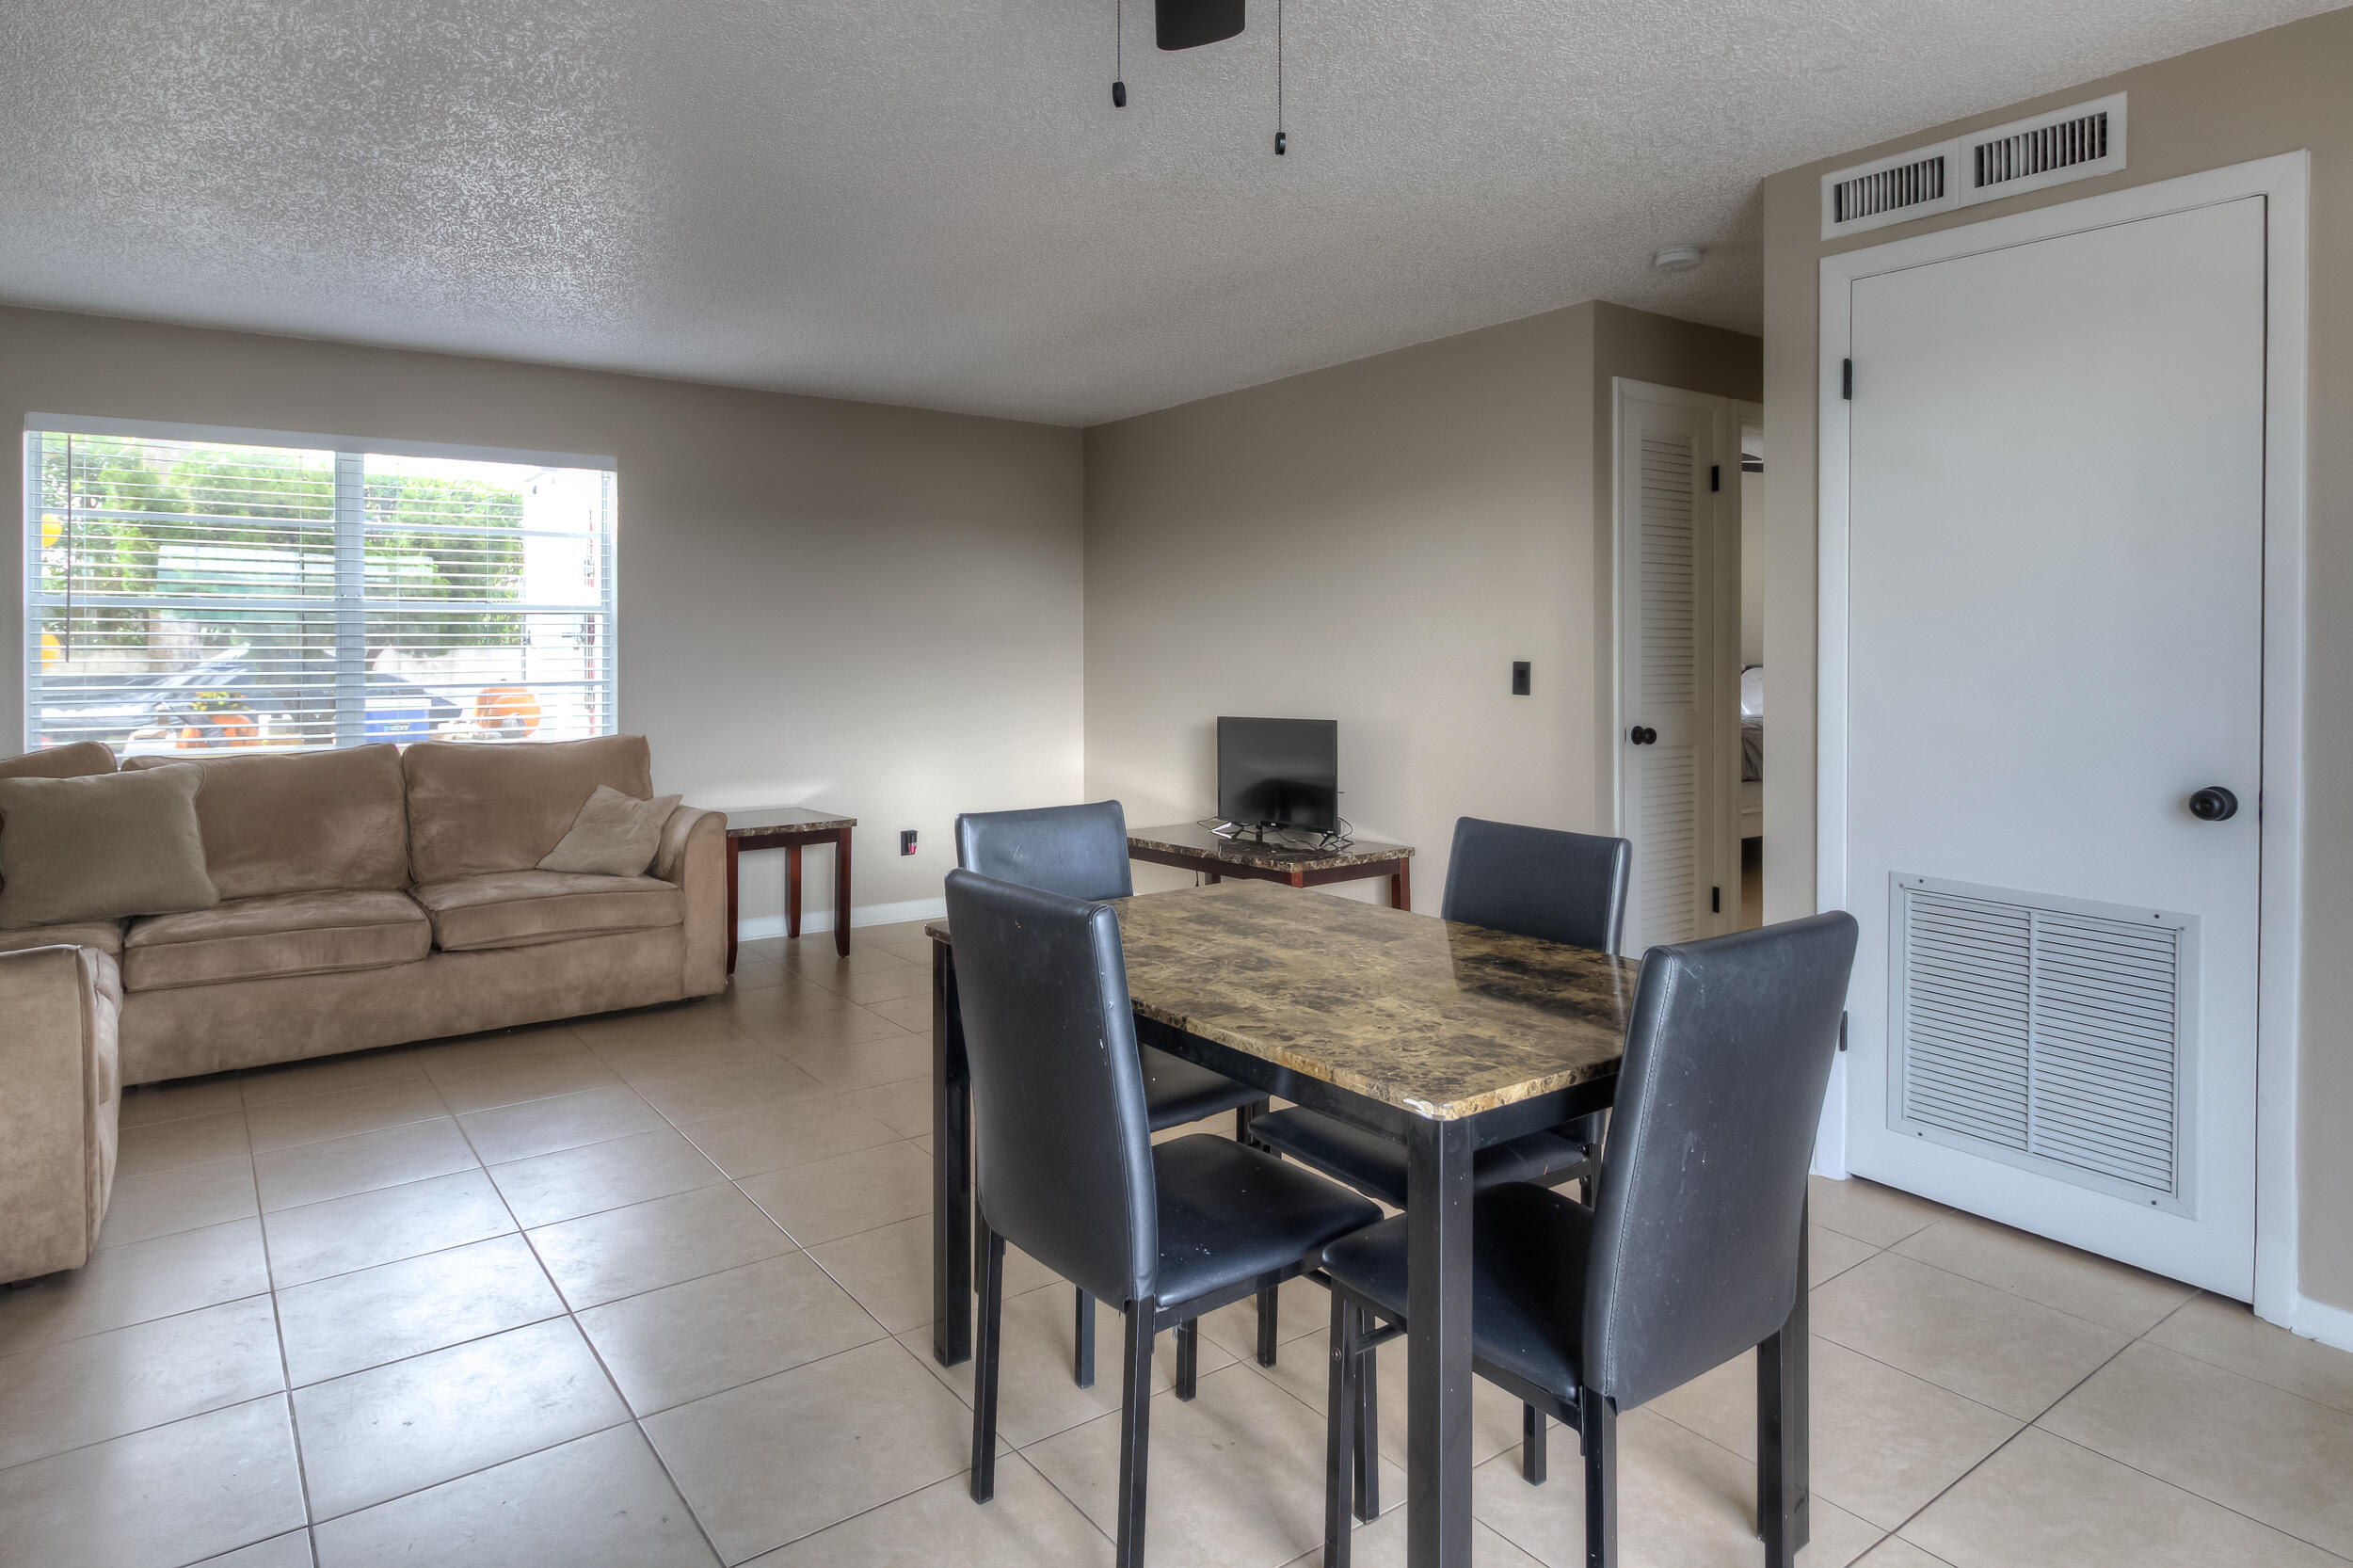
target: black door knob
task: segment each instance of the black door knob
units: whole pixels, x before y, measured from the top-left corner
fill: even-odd
[[[2192,815],[2202,822],[2226,822],[2236,814],[2239,803],[2233,792],[2222,786],[2210,786],[2200,789],[2188,797],[2188,806]]]
[[[1656,743],[1658,735],[1654,728],[1637,726],[1632,728],[1629,734],[1630,743],[1637,745],[1644,745]]]

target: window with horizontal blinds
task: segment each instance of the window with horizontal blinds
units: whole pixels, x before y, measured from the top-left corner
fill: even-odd
[[[97,739],[127,754],[312,748],[437,738],[487,742],[584,738],[615,729],[615,479],[610,468],[362,445],[302,437],[234,439],[84,421],[25,433],[26,742],[33,748]]]

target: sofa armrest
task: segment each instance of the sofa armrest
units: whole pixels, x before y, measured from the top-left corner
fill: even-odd
[[[689,997],[717,993],[727,987],[728,893],[726,883],[726,815],[720,812],[681,805],[674,810],[665,824],[649,874],[681,887],[685,905],[682,993]]]
[[[87,1263],[104,1214],[116,1163],[119,1085],[117,1038],[120,993],[114,957],[96,949],[54,946],[0,952],[0,1281],[24,1279]]]

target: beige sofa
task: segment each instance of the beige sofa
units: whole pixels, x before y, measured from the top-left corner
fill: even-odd
[[[681,806],[669,817],[648,874],[624,878],[536,870],[599,784],[650,799],[650,756],[643,737],[616,736],[572,743],[493,745],[425,743],[297,754],[234,754],[207,759],[196,809],[218,905],[196,912],[0,933],[0,1281],[82,1265],[103,1218],[114,1163],[116,1103],[120,1086],[656,1003],[720,991],[726,984],[724,815]],[[113,770],[112,753],[88,744],[0,761],[0,774],[81,775]],[[186,759],[133,758],[134,769]]]

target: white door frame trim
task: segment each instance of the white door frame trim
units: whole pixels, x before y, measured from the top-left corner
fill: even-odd
[[[2258,195],[2267,198],[2263,776],[2261,813],[2254,1308],[2265,1319],[2330,1338],[2327,1309],[2300,1298],[2297,1260],[2297,1116],[2302,946],[2306,452],[2307,428],[2309,153],[2297,152],[2027,211],[1823,258],[1820,264],[1818,584],[1817,907],[1843,907],[1849,900],[1847,703],[1849,428],[1842,369],[1851,348],[1851,289],[1861,278]],[[1847,1175],[1844,1060],[1835,1072],[1817,1145],[1815,1168],[1830,1176]]]

